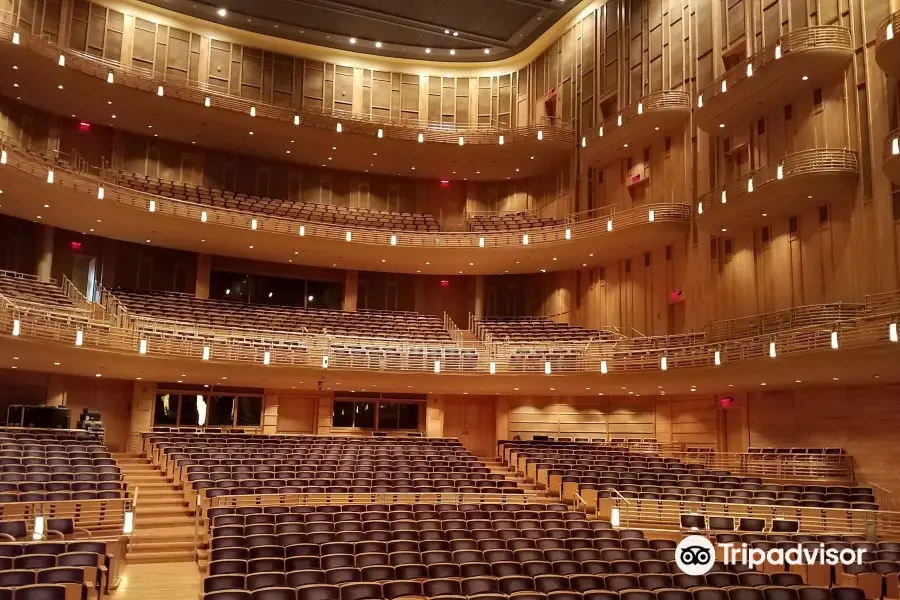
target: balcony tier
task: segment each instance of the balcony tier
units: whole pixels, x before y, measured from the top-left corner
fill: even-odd
[[[521,273],[575,269],[607,263],[669,244],[682,238],[691,222],[689,206],[669,203],[639,206],[631,209],[594,211],[586,215],[573,215],[560,225],[502,232],[418,232],[332,225],[237,211],[143,193],[47,161],[9,144],[4,147],[7,163],[0,166],[0,189],[4,189],[2,213],[76,231],[89,232],[108,237],[199,252],[278,262],[364,270],[435,274],[480,274]],[[53,168],[53,183],[48,185],[48,171]],[[35,194],[39,194],[43,203],[34,203]],[[102,186],[104,199],[98,198]]]
[[[635,339],[660,342],[650,350],[643,343],[633,350],[627,341],[595,342],[584,347],[498,343],[490,346],[474,342],[416,343],[304,334],[284,334],[185,326],[178,329],[168,326],[155,331],[136,330],[113,319],[88,318],[37,306],[18,307],[12,302],[0,302],[0,354],[17,357],[18,369],[78,375],[95,372],[107,378],[171,381],[183,378],[185,384],[227,384],[315,390],[323,371],[323,356],[328,356],[328,382],[340,389],[367,389],[424,393],[479,393],[526,394],[554,392],[563,395],[620,394],[622,384],[636,394],[658,395],[661,384],[667,394],[688,394],[691,387],[699,392],[757,390],[762,382],[770,388],[793,387],[798,376],[806,385],[829,384],[838,377],[843,385],[870,383],[876,374],[885,385],[900,380],[896,365],[900,344],[891,342],[891,325],[900,318],[896,294],[892,294],[890,306],[840,323],[840,350],[831,348],[831,327],[806,326],[731,340],[685,342],[685,336]],[[774,341],[779,351],[776,359],[769,358],[769,343]],[[543,356],[554,365],[551,375],[544,374]],[[660,356],[668,356],[668,370],[660,370]],[[138,353],[141,339],[147,340],[147,354]],[[202,360],[204,344],[210,348],[210,360]],[[75,346],[76,331],[82,331],[82,346]],[[441,360],[441,373],[434,373],[433,360]],[[721,366],[714,366],[714,352],[719,351]],[[19,325],[16,337],[10,335],[15,320]],[[270,351],[270,364],[264,364],[264,351]],[[607,373],[601,373],[601,361],[606,361]]]
[[[889,17],[885,22],[880,25],[876,33],[875,58],[878,65],[884,72],[896,78],[900,78],[900,12],[896,12]]]
[[[743,126],[749,121],[777,106],[783,106],[800,93],[807,92],[840,78],[853,56],[853,47],[849,28],[834,26],[816,26],[793,31],[783,36],[774,44],[743,61],[707,86],[695,103],[694,119],[698,127],[712,134],[737,126]]]
[[[835,199],[851,194],[857,183],[859,171],[856,153],[845,149],[816,149],[797,152],[785,156],[779,161],[760,168],[724,186],[703,194],[699,199],[697,210],[697,222],[699,227],[712,233],[730,227],[749,227],[771,222],[772,219],[794,215],[809,207],[823,204]]]
[[[271,105],[229,94],[227,90],[187,80],[168,78],[163,75],[66,49],[20,31],[18,44],[12,44],[13,29],[0,23],[0,72],[14,74],[7,79],[19,87],[3,86],[1,92],[47,112],[166,139],[282,161],[325,166],[336,169],[414,177],[454,180],[501,180],[522,178],[542,173],[565,160],[575,148],[575,131],[549,123],[510,127],[497,124],[442,124],[416,120],[373,116],[336,110],[316,110]],[[59,67],[60,56],[65,57],[65,67]]]
[[[586,163],[592,163],[596,166],[603,166],[616,159],[631,155],[668,133],[681,127],[689,119],[691,110],[689,93],[671,90],[651,93],[643,98],[639,103],[629,106],[618,115],[606,120],[599,126],[594,128],[583,137],[581,156]]]

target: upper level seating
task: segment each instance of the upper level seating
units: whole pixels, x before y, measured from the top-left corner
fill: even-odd
[[[484,339],[485,334],[489,334],[494,342],[552,342],[563,341],[584,342],[601,339],[615,339],[614,335],[606,331],[585,329],[579,326],[570,325],[566,323],[557,323],[546,317],[534,318],[508,317],[483,318],[476,323],[476,333],[480,339]]]
[[[105,447],[98,442],[97,437],[84,431],[25,429],[0,429],[0,502],[31,502],[120,498],[126,490],[117,464]]]
[[[144,292],[116,290],[112,293],[124,308],[133,315],[179,322],[229,328],[308,333],[394,339],[449,341],[450,336],[443,326],[443,321],[435,316],[407,312],[363,311],[351,312],[332,310],[259,305],[236,302],[199,299],[188,295],[163,292]]]
[[[369,438],[177,433],[153,433],[145,435],[167,471],[193,491],[189,499],[199,490],[206,489],[206,496],[258,494],[327,493],[372,493],[439,492],[462,493],[513,493],[518,491],[515,482],[491,471],[456,440],[435,438]]]
[[[467,217],[467,226],[470,231],[481,232],[493,232],[528,229],[561,225],[565,221],[550,217],[540,217],[528,214],[517,213],[502,215],[471,215]]]
[[[5,297],[18,304],[25,303],[48,305],[52,307],[71,309],[75,308],[72,302],[62,291],[55,281],[40,281],[35,277],[12,272],[0,271],[0,296]]]
[[[545,469],[549,478],[559,477],[563,487],[568,483],[577,485],[579,491],[596,490],[597,497],[609,497],[613,489],[623,497],[649,500],[672,500],[676,501],[834,508],[878,509],[872,489],[864,486],[812,485],[765,483],[758,477],[735,476],[726,471],[705,469],[702,465],[686,463],[676,458],[596,444],[567,444],[523,441],[507,443],[516,448],[517,459],[535,463],[535,469]]]
[[[200,204],[252,213],[345,226],[395,230],[420,231],[439,231],[440,227],[432,214],[381,211],[372,209],[300,202],[262,197],[204,187],[189,183],[170,181],[124,171],[115,171],[117,183],[136,190],[152,194]]]

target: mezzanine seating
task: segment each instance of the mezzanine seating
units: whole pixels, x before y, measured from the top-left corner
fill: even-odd
[[[382,211],[371,209],[291,201],[238,193],[181,182],[171,181],[123,171],[115,171],[115,179],[119,184],[139,191],[189,202],[249,213],[352,227],[361,227],[390,230],[430,232],[441,230],[433,214]]]
[[[74,500],[113,499],[123,497],[125,488],[119,468],[107,449],[99,443],[95,435],[82,431],[66,430],[17,429],[0,429],[0,503],[13,502],[48,502]]]
[[[501,318],[484,318],[476,321],[476,334],[480,339],[484,339],[486,334],[490,335],[491,339],[496,342],[556,342],[560,341],[583,342],[594,340],[609,340],[616,339],[615,335],[603,330],[592,330],[563,323],[557,323],[548,318],[533,318],[503,317]]]
[[[478,232],[496,232],[511,231],[544,227],[557,226],[563,224],[563,220],[550,217],[540,217],[524,213],[513,213],[504,215],[468,215],[467,220],[467,227],[469,231]]]
[[[60,309],[72,310],[76,308],[71,300],[64,294],[56,281],[40,281],[34,276],[0,270],[0,295],[7,298],[17,304],[38,304]]]
[[[200,299],[188,295],[163,292],[146,292],[116,290],[111,293],[131,315],[195,325],[263,331],[272,331],[390,339],[448,341],[451,335],[444,329],[442,320],[435,316],[406,312],[372,311],[345,311],[248,304],[237,302]]]

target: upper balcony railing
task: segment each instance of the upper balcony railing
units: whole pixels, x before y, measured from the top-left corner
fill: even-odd
[[[781,181],[804,175],[821,175],[827,173],[842,173],[857,174],[859,169],[856,152],[846,149],[810,149],[786,155],[779,161],[761,167],[725,185],[714,189],[700,196],[697,208],[698,215],[713,215],[724,210],[729,203],[758,191],[765,186]]]
[[[593,140],[607,136],[618,127],[624,127],[643,115],[663,111],[674,111],[683,110],[687,113],[691,108],[691,101],[688,93],[680,90],[666,90],[649,93],[639,101],[628,106],[616,115],[606,119],[597,127],[592,128],[584,137],[582,145],[588,144]]]
[[[900,184],[900,127],[888,133],[883,142],[882,149],[882,169],[889,179],[896,184]]]
[[[737,64],[704,88],[697,101],[698,108],[713,98],[725,93],[740,82],[749,78],[768,65],[787,56],[792,53],[806,50],[834,48],[839,49],[852,49],[851,31],[847,28],[839,26],[815,26],[795,30],[783,35],[774,43]]]
[[[8,17],[5,22],[0,22],[0,39],[27,47],[42,56],[55,61],[65,56],[65,66],[103,81],[204,106],[278,121],[289,125],[333,129],[340,123],[342,131],[380,136],[408,141],[459,144],[461,137],[466,144],[498,144],[513,143],[529,139],[539,139],[575,143],[574,122],[565,123],[556,118],[544,118],[535,123],[518,126],[507,126],[497,122],[464,124],[442,123],[412,118],[373,115],[335,109],[279,106],[233,94],[224,88],[110,60],[60,46],[48,39],[22,31],[9,23]]]
[[[820,351],[833,352],[838,345],[842,349],[882,347],[897,344],[900,315],[900,291],[869,302],[873,309],[856,318],[827,322],[747,336],[742,332],[735,339],[711,340],[698,336],[597,340],[577,346],[563,341],[540,344],[506,342],[395,340],[294,332],[254,331],[246,329],[159,322],[143,319],[94,318],[83,311],[23,304],[7,299],[0,303],[0,335],[66,346],[74,345],[134,356],[138,353],[160,357],[244,364],[393,372],[532,375],[583,372],[618,374],[652,372],[668,369],[705,368],[744,361],[770,359],[776,350],[781,357]]]
[[[838,302],[833,304],[824,304],[803,306],[746,317],[712,322],[705,327],[704,331],[708,340],[731,340],[770,334],[800,327],[815,326],[832,326],[837,323],[858,318],[867,313],[875,315],[881,312],[889,312],[900,307],[880,307],[873,305],[871,310],[867,304]],[[891,299],[896,296],[891,294]]]
[[[120,186],[105,179],[114,179],[74,170],[68,166],[50,162],[38,155],[24,151],[7,138],[0,138],[0,148],[5,153],[6,167],[16,169],[42,181],[47,181],[48,172],[52,170],[55,185],[96,198],[101,195],[104,201],[146,212],[251,231],[334,240],[393,247],[426,248],[486,248],[558,243],[607,235],[611,232],[653,223],[690,223],[689,205],[669,203],[643,205],[625,209],[605,208],[601,217],[572,219],[561,225],[497,232],[441,231],[435,232],[401,230],[393,231],[376,228],[338,225],[251,213],[151,194]]]
[[[895,41],[895,37],[900,36],[900,10],[890,15],[878,28],[876,32],[875,47],[875,53],[876,61],[882,70],[896,77],[900,74],[900,40]]]

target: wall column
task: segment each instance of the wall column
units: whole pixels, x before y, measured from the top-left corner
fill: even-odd
[[[431,438],[444,437],[444,412],[445,404],[443,396],[437,395],[429,395],[426,406],[425,436]]]
[[[485,316],[485,284],[484,275],[475,275],[475,282],[474,307],[474,316],[478,318]]]
[[[66,403],[66,393],[64,376],[55,374],[51,374],[48,379],[46,405],[49,406],[64,406]]]
[[[275,394],[265,394],[263,403],[262,430],[262,434],[273,434],[277,432],[279,405],[279,396]]]
[[[36,273],[40,281],[49,281],[51,277],[53,259],[55,236],[55,228],[50,226],[43,226],[41,229],[40,243],[38,251],[38,257]]]
[[[197,298],[205,299],[209,299],[211,268],[211,256],[207,254],[197,254],[196,267],[196,273],[195,294]]]
[[[357,310],[358,290],[358,276],[359,274],[357,270],[345,270],[345,279],[343,303],[343,310],[352,312]]]
[[[133,434],[141,433],[150,431],[152,427],[152,414],[156,391],[156,382],[135,381],[133,388],[132,399],[131,422],[130,432]],[[131,451],[140,451],[140,448],[132,448]]]

